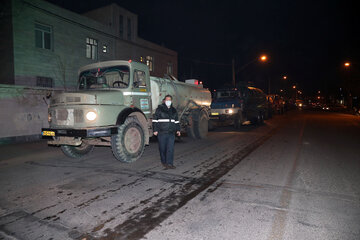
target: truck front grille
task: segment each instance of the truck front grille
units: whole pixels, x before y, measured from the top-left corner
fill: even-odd
[[[83,123],[84,121],[84,117],[83,110],[81,109],[56,109],[55,112],[55,119],[53,119],[53,120],[56,125],[60,125],[71,126],[77,123]]]
[[[56,119],[59,120],[63,121],[68,119],[68,110],[66,109],[58,109],[56,112]]]
[[[83,110],[77,109],[75,109],[74,112],[74,117],[75,123],[80,123],[84,122],[84,117]]]

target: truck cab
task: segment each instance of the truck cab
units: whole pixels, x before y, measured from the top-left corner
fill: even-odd
[[[213,128],[217,126],[232,125],[236,128],[240,127],[244,124],[249,121],[253,123],[261,123],[266,116],[268,111],[267,107],[266,96],[260,89],[252,87],[244,87],[246,86],[238,88],[222,89],[218,89],[213,91],[213,98],[211,106],[210,124]]]

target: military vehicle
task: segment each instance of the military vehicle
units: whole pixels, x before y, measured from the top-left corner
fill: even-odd
[[[91,152],[95,145],[111,146],[114,157],[123,162],[134,162],[142,156],[145,146],[149,144],[149,138],[153,135],[152,126],[152,118],[158,105],[162,103],[163,98],[168,94],[173,95],[173,105],[178,111],[182,132],[186,131],[191,137],[201,139],[206,137],[208,129],[208,124],[211,99],[211,93],[200,84],[198,80],[189,80],[181,82],[170,76],[164,78],[150,77],[148,66],[144,64],[128,60],[130,61],[113,61],[99,62],[82,67],[79,71],[79,78],[78,89],[73,92],[64,92],[51,97],[49,109],[49,128],[42,129],[42,136],[49,139],[48,144],[55,145],[60,145],[63,152],[67,157],[79,158]]]
[[[244,86],[238,88],[224,89],[213,90],[213,98],[211,106],[210,125],[209,129],[212,129],[218,126],[232,125],[236,128],[240,128],[245,122],[262,123],[265,118],[266,120],[269,116],[269,112],[268,103],[266,99],[266,96],[263,91],[257,88]]]

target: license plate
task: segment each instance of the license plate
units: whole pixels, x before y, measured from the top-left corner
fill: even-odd
[[[213,113],[210,114],[212,115],[219,115],[219,113],[215,112]]]
[[[53,131],[43,131],[42,134],[42,136],[55,136],[55,132]]]

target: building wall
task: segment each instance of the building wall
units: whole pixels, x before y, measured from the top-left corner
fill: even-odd
[[[163,76],[166,71],[167,62],[171,62],[177,65],[177,53],[152,43],[137,38],[137,16],[121,8],[114,4],[91,12],[83,16],[61,8],[47,2],[39,0],[12,0],[13,26],[14,66],[15,84],[19,85],[36,86],[37,77],[45,77],[54,79],[54,88],[59,88],[72,89],[76,87],[77,81],[77,72],[80,67],[97,61],[102,61],[118,59],[124,60],[131,59],[139,62],[141,56],[154,56],[155,70],[152,75],[159,76]],[[43,24],[52,28],[52,46],[51,50],[39,48],[35,46],[35,23]],[[125,22],[124,26],[127,26],[126,22],[127,17],[131,17],[133,26],[132,37],[130,41],[122,39],[119,36],[117,17],[120,10],[124,16]],[[86,58],[86,38],[89,37],[98,40],[98,58],[94,60]],[[102,49],[105,44],[107,47],[107,52],[103,54]],[[86,16],[92,16],[93,20]],[[126,37],[126,29],[123,36]]]
[[[116,49],[116,56],[120,59],[131,59],[137,61],[141,61],[141,57],[145,58],[150,55],[153,59],[154,70],[150,73],[153,76],[163,77],[166,72],[167,74],[167,66],[170,62],[173,66],[173,74],[171,75],[177,76],[177,52],[163,47],[138,37],[138,16],[135,14],[115,4],[112,4],[107,6],[93,10],[84,14],[86,16],[104,24],[105,25],[110,27],[118,39]],[[128,38],[128,19],[131,19],[131,39]],[[123,35],[120,34],[120,16],[123,16]]]
[[[0,133],[0,144],[11,142],[18,139],[21,140],[29,140],[40,139],[41,129],[43,127],[48,127],[47,112],[47,101],[50,101],[45,97],[53,91],[50,89],[39,88],[9,85],[0,84],[0,110],[0,120],[1,124]]]
[[[115,46],[115,40],[110,34],[103,31],[112,32],[100,23],[55,6],[46,2],[40,1],[13,0],[13,6],[14,55],[15,77],[15,83],[18,85],[24,85],[35,86],[37,76],[54,78],[55,84],[55,88],[75,88],[77,80],[77,72],[80,67],[94,62],[94,60],[86,58],[86,38],[90,37],[98,40],[98,61],[110,60],[115,58],[115,48],[110,46],[106,54],[101,51],[100,47],[104,44],[111,46]],[[52,27],[52,50],[35,47],[35,22]]]
[[[14,84],[14,63],[13,50],[12,19],[11,0],[5,0],[1,9],[0,26],[0,63],[3,69],[0,73],[0,83],[7,84]]]

